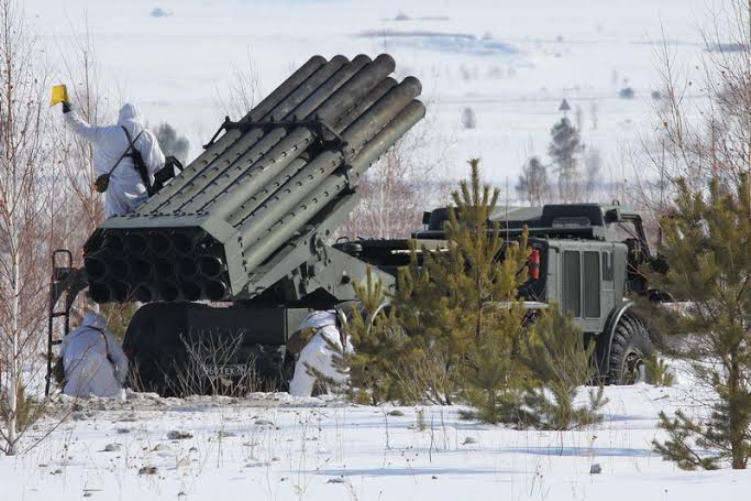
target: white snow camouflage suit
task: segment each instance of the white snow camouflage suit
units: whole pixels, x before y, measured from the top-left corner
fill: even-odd
[[[338,383],[343,383],[347,381],[348,375],[339,371],[334,364],[334,353],[328,343],[329,341],[340,350],[343,348],[339,330],[336,325],[336,311],[316,311],[307,316],[300,325],[299,330],[311,328],[316,330],[315,334],[301,351],[294,370],[294,374],[289,386],[289,393],[294,396],[311,396],[317,378],[309,372],[308,367],[313,368],[328,378]],[[349,339],[345,340],[344,353],[354,353],[354,349]]]
[[[65,379],[64,393],[68,395],[83,397],[92,395],[102,397],[119,397],[128,371],[128,361],[120,345],[107,329],[105,318],[95,313],[87,313],[80,327],[67,335],[63,341],[60,355],[63,360]]]
[[[127,129],[136,147],[141,154],[148,171],[151,176],[165,164],[165,158],[155,136],[142,125],[135,106],[129,103],[124,105],[120,111],[117,125],[107,126],[91,126],[73,110],[65,114],[65,120],[77,135],[92,143],[94,154],[93,163],[96,177],[109,172],[130,145],[122,127]],[[109,186],[106,192],[105,211],[107,217],[128,214],[147,199],[147,190],[130,157],[124,157],[110,176]],[[140,137],[136,138],[141,133]]]

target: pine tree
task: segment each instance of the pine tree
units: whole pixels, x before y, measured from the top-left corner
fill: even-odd
[[[551,130],[551,142],[548,149],[549,154],[555,164],[558,177],[559,196],[563,202],[572,202],[578,200],[578,184],[580,175],[578,167],[578,156],[584,148],[581,142],[579,131],[572,125],[567,117],[563,117]]]
[[[484,422],[520,424],[520,410],[523,400],[523,383],[525,375],[524,367],[515,356],[515,350],[524,334],[523,321],[525,312],[519,301],[508,301],[508,305],[486,306],[482,319],[478,319],[479,334],[467,351],[462,384],[464,395],[468,403],[476,409],[474,416]]]
[[[530,374],[525,383],[524,412],[519,413],[521,424],[543,429],[563,430],[599,422],[602,417],[596,413],[608,400],[604,398],[603,387],[590,391],[590,405],[575,406],[574,401],[579,387],[591,382],[596,377],[596,370],[592,362],[594,343],[585,346],[583,334],[570,317],[553,304],[535,320],[520,346],[519,358]]]
[[[681,336],[682,342],[672,343],[674,354],[689,361],[699,382],[714,390],[718,400],[705,404],[712,410],[708,420],[700,421],[679,412],[673,420],[664,413],[660,413],[660,426],[668,432],[668,438],[665,442],[654,441],[655,449],[665,458],[676,462],[682,469],[715,468],[728,460],[734,469],[746,469],[751,452],[751,290],[751,205],[750,186],[747,175],[742,175],[736,186],[723,185],[715,178],[706,192],[693,191],[685,180],[677,180],[678,194],[674,214],[662,222],[664,242],[660,250],[671,267],[665,275],[652,274],[651,283],[688,305],[683,315],[672,315],[669,322],[663,322],[662,331],[665,335]]]
[[[586,199],[591,199],[599,187],[601,181],[602,159],[601,155],[598,149],[594,148],[590,148],[584,160],[585,168],[584,176],[585,180],[585,193]]]
[[[349,396],[356,402],[376,405],[385,401],[399,400],[405,403],[412,403],[400,390],[400,386],[403,382],[398,370],[399,365],[407,339],[394,314],[394,310],[387,307],[387,298],[382,284],[373,274],[369,267],[364,282],[353,284],[357,298],[363,309],[355,309],[350,319],[344,327],[352,342],[357,348],[354,354],[344,356],[341,365],[349,371]]]
[[[443,252],[420,253],[413,253],[413,264],[400,275],[399,294],[395,299],[397,315],[409,333],[414,358],[420,353],[429,355],[425,365],[432,370],[430,391],[444,403],[450,403],[461,394],[473,405],[480,408],[479,417],[492,423],[500,420],[508,406],[511,389],[518,387],[516,365],[511,362],[512,349],[522,331],[524,312],[517,302],[517,289],[527,279],[523,271],[527,257],[526,233],[518,242],[504,242],[503,234],[489,220],[498,200],[499,192],[480,182],[479,160],[471,160],[471,180],[462,182],[459,190],[452,195],[454,205],[449,211],[449,219],[446,225],[447,246]]]
[[[549,196],[550,188],[550,184],[547,171],[547,166],[543,164],[537,156],[532,156],[522,168],[522,173],[519,177],[516,190],[520,197],[533,206],[538,206],[543,204]]]

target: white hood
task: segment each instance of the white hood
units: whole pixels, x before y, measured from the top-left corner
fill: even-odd
[[[118,125],[122,125],[133,122],[140,123],[140,116],[136,107],[136,106],[130,103],[125,103],[122,107],[119,112]]]
[[[82,326],[90,327],[96,329],[105,330],[107,326],[106,320],[100,315],[94,312],[87,312],[84,317],[82,324]]]
[[[328,326],[336,326],[336,312],[332,309],[327,311],[316,311],[310,314],[304,319],[299,328],[299,330],[309,329],[307,328],[319,329]]]

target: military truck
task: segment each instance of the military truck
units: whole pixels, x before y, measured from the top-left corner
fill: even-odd
[[[530,256],[528,266],[528,281],[520,288],[520,294],[532,314],[553,304],[570,313],[583,332],[587,343],[595,343],[596,363],[603,381],[613,384],[632,384],[645,378],[645,361],[654,351],[652,336],[645,322],[633,311],[634,299],[641,296],[657,302],[663,299],[661,293],[650,288],[641,270],[644,264],[658,271],[665,271],[664,260],[651,252],[640,215],[618,205],[582,204],[562,204],[497,210],[490,218],[489,225],[502,233],[507,240],[517,239],[525,228],[529,233]],[[395,273],[397,267],[407,264],[407,240],[363,240],[342,242],[334,246],[391,274]],[[424,229],[411,234],[418,247],[429,250],[446,246],[444,225],[448,219],[448,209],[444,207],[425,213],[423,217]]]
[[[352,284],[372,268],[387,287],[394,287],[396,271],[409,257],[407,240],[341,240],[331,245],[332,236],[359,200],[358,183],[372,163],[425,116],[425,106],[416,99],[422,88],[416,77],[406,77],[400,82],[389,76],[395,69],[394,59],[384,54],[373,59],[361,54],[350,61],[343,56],[311,58],[237,123],[227,118],[201,154],[162,189],[129,215],[108,218],[91,236],[84,246],[84,268],[72,269],[72,255],[64,250],[54,253],[48,343],[52,352],[55,319],[64,318],[67,333],[69,312],[77,294],[85,288],[96,303],[142,303],[129,325],[123,344],[143,389],[169,394],[191,354],[190,342],[210,347],[201,362],[207,377],[231,379],[234,370],[243,371],[252,359],[254,371],[267,387],[284,387],[285,345],[288,336],[311,309],[328,309],[355,299]],[[555,300],[574,315],[588,337],[597,343],[601,374],[612,383],[629,383],[641,377],[644,356],[652,350],[645,326],[629,309],[628,295],[646,293],[646,286],[635,269],[641,260],[651,259],[638,216],[618,208],[593,205],[561,205],[518,210],[496,217],[510,237],[526,224],[532,233],[532,276],[522,292],[531,311]],[[445,245],[443,227],[448,212],[444,207],[426,214],[423,228],[412,236],[426,253]],[[216,350],[233,344],[232,357],[216,368]]]

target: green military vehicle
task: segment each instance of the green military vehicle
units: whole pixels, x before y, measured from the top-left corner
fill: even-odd
[[[389,75],[396,69],[394,59],[384,54],[372,59],[362,54],[350,60],[343,56],[311,58],[239,121],[226,120],[198,158],[131,214],[109,218],[91,235],[84,248],[84,269],[73,270],[69,251],[59,251],[53,256],[54,270],[50,305],[49,350],[55,344],[53,324],[57,317],[66,319],[77,293],[86,288],[95,303],[142,303],[128,327],[123,346],[138,374],[142,389],[173,393],[176,374],[189,357],[186,340],[210,348],[200,363],[208,376],[230,379],[253,359],[254,369],[269,387],[283,386],[287,337],[311,309],[328,309],[355,299],[352,285],[372,267],[387,286],[394,286],[397,268],[409,260],[408,240],[357,240],[330,242],[337,229],[359,201],[358,181],[378,158],[425,115],[425,106],[416,99],[422,87],[414,76],[398,82]],[[611,383],[628,383],[642,378],[643,357],[652,350],[644,323],[629,311],[628,295],[648,292],[635,267],[651,258],[639,217],[618,208],[594,205],[562,205],[533,209],[520,209],[495,217],[509,234],[530,227],[534,273],[522,292],[532,310],[555,300],[575,316],[588,337],[596,341],[602,375]],[[441,247],[446,208],[427,213],[424,228],[413,235],[427,251]],[[220,368],[211,347],[227,351],[226,338],[240,339]]]
[[[651,254],[640,215],[618,205],[580,204],[564,204],[498,210],[491,218],[491,222],[510,239],[516,238],[527,227],[530,247],[529,280],[519,289],[526,306],[533,312],[554,303],[571,314],[589,342],[596,343],[596,362],[603,380],[612,384],[630,384],[645,379],[645,359],[655,350],[647,326],[632,309],[634,297],[641,296],[654,300],[662,299],[658,291],[651,290],[639,268],[646,264],[658,269],[664,268],[664,262]],[[395,273],[396,267],[406,264],[407,240],[366,240],[342,242],[334,246],[391,274]],[[424,214],[423,221],[425,228],[412,234],[419,247],[427,249],[441,247],[445,237],[444,225],[448,218],[448,209],[440,208]]]

